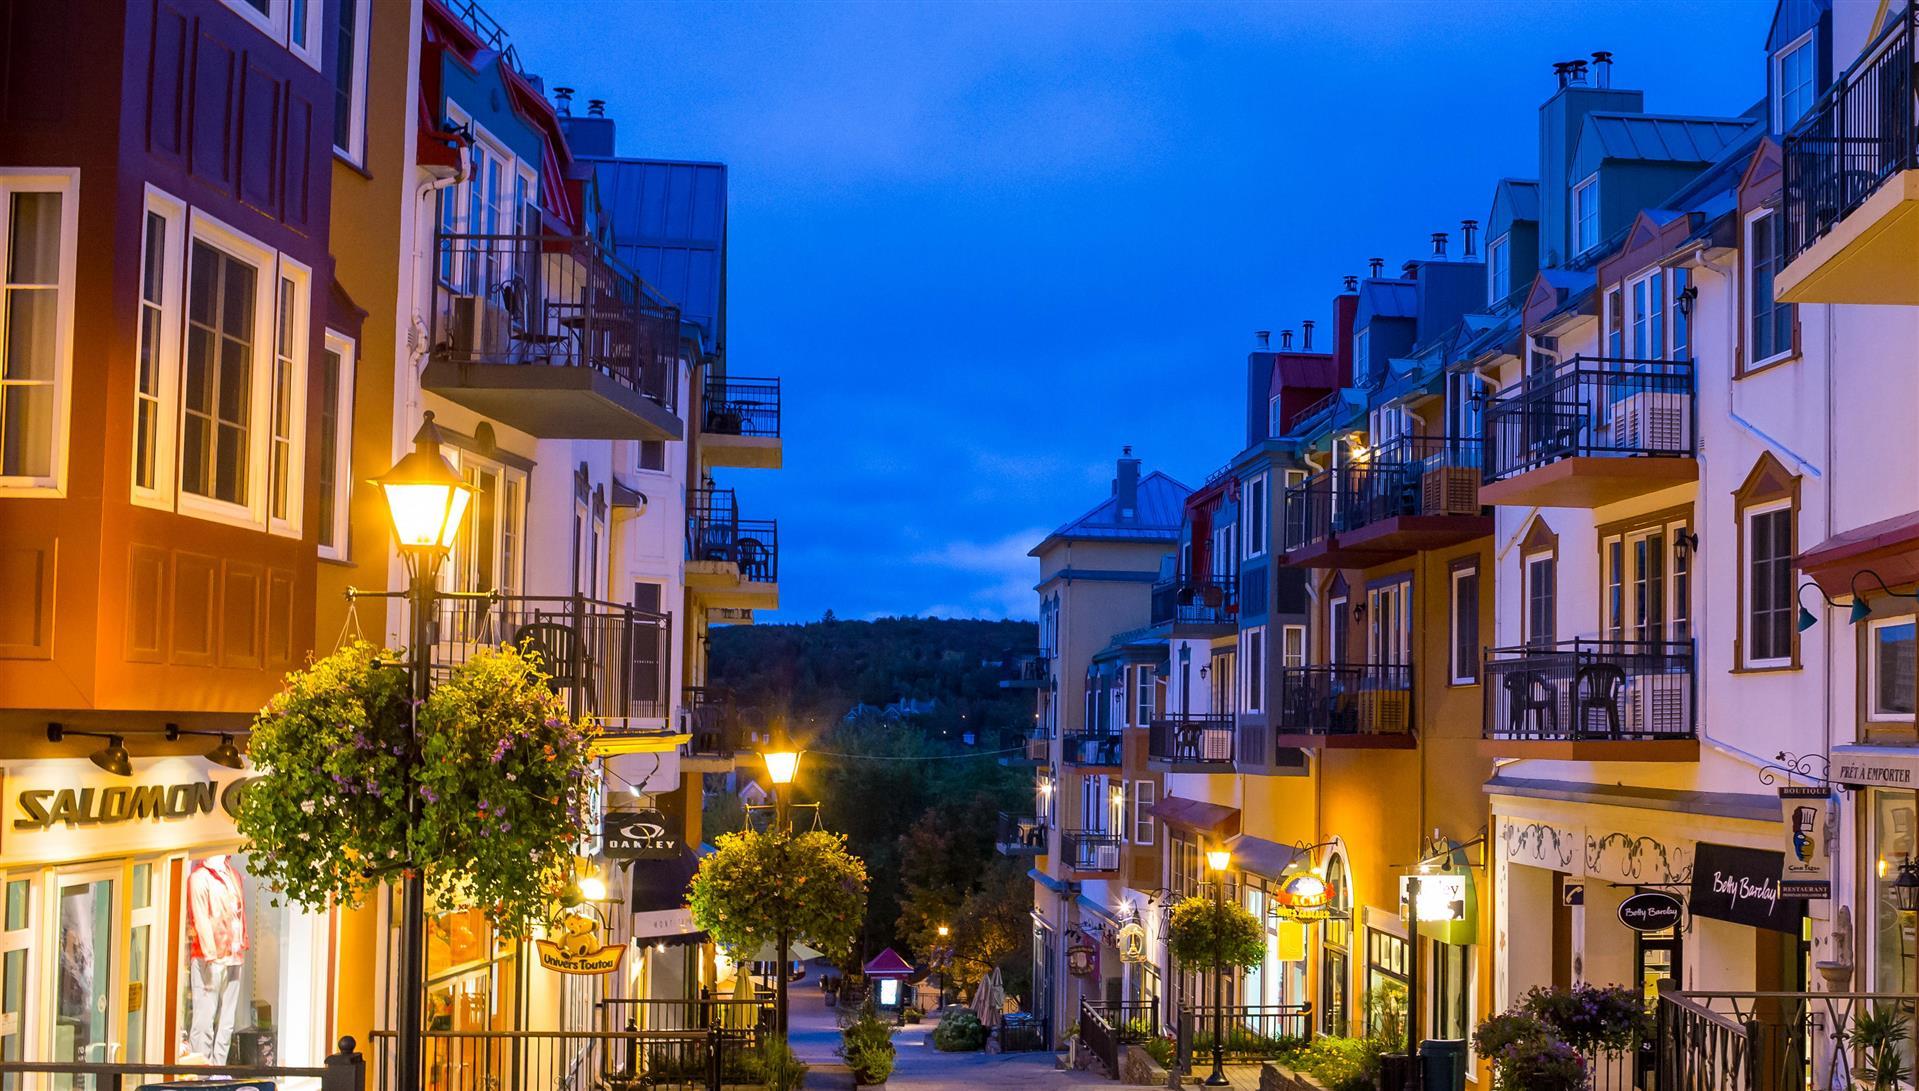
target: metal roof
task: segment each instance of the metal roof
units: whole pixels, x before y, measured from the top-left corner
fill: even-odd
[[[1594,112],[1587,115],[1579,138],[1580,153],[1575,156],[1576,161],[1592,162],[1587,142],[1593,142],[1599,158],[1644,161],[1692,162],[1704,163],[1714,161],[1727,146],[1734,144],[1760,124],[1754,119]]]
[[[1500,210],[1503,200],[1511,221],[1538,221],[1540,217],[1539,204],[1539,182],[1532,180],[1507,178],[1499,181],[1496,185],[1494,201],[1495,217]]]
[[[1414,318],[1418,311],[1418,295],[1416,286],[1412,281],[1376,278],[1363,281],[1360,288],[1359,314],[1375,318]]]
[[[727,197],[727,169],[724,164],[624,158],[582,158],[594,170],[618,258],[682,311],[683,320],[699,326],[711,346],[723,338]]]
[[[1121,520],[1116,496],[1109,496],[1083,515],[1059,527],[1031,551],[1035,555],[1054,539],[1141,541],[1177,541],[1183,521],[1184,503],[1191,489],[1162,472],[1154,471],[1139,480],[1134,519]]]

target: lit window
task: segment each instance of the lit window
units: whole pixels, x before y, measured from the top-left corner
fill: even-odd
[[[1812,32],[1808,33],[1773,56],[1773,98],[1775,131],[1783,133],[1792,128],[1813,105],[1816,87],[1816,56]]]
[[[1576,256],[1599,245],[1600,216],[1598,178],[1596,174],[1580,183],[1574,190],[1574,242],[1573,251]]]
[[[1877,722],[1912,722],[1919,707],[1915,692],[1915,620],[1911,615],[1897,618],[1873,619],[1868,630],[1868,719]]]
[[[38,178],[0,176],[0,240],[5,240],[4,277],[0,281],[0,487],[56,490],[62,485],[66,451],[66,407],[70,367],[76,217],[72,198],[75,175]]]

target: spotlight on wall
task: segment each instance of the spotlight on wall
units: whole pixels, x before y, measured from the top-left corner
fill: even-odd
[[[69,729],[58,723],[49,723],[47,730],[47,739],[53,743],[59,743],[69,736],[95,738],[106,740],[106,744],[89,755],[89,760],[98,767],[117,776],[128,777],[132,775],[130,756],[124,745],[123,736],[98,732]]]
[[[177,741],[184,736],[200,736],[214,738],[219,740],[213,749],[204,755],[207,760],[227,768],[238,770],[244,769],[246,764],[244,757],[233,742],[233,737],[230,733],[185,729],[169,722],[165,728],[164,736],[169,741]]]

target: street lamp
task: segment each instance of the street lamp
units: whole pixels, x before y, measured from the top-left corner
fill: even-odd
[[[937,933],[941,942],[941,954],[940,977],[938,993],[938,1004],[942,1011],[946,1004],[945,992],[950,972],[949,968],[952,957],[952,949],[949,941],[950,927],[944,923],[937,927]]]
[[[783,858],[791,831],[788,808],[787,789],[795,778],[801,755],[797,750],[783,749],[763,752],[762,757],[774,793],[776,829]],[[776,951],[778,959],[776,993],[776,1030],[783,1041],[788,1031],[788,965],[790,938],[782,913],[782,922],[776,934]]]
[[[429,410],[414,438],[414,449],[384,475],[374,480],[387,504],[399,550],[409,577],[410,635],[408,653],[413,715],[403,774],[409,831],[418,822],[420,801],[413,783],[419,760],[418,711],[428,695],[432,617],[439,569],[451,550],[474,491],[442,454],[440,436]],[[421,1085],[423,1036],[425,891],[423,877],[416,862],[410,860],[403,882],[399,1027],[396,1057],[401,1091]]]
[[[1214,876],[1213,892],[1216,915],[1214,931],[1214,1039],[1212,1047],[1212,1070],[1204,1081],[1207,1086],[1225,1086],[1230,1083],[1223,1070],[1224,1048],[1224,1034],[1223,955],[1218,946],[1218,938],[1221,933],[1220,920],[1223,916],[1223,897],[1227,871],[1231,862],[1231,853],[1222,848],[1207,851],[1206,856],[1207,863]]]

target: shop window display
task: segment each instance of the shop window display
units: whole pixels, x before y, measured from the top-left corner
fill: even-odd
[[[186,860],[181,901],[183,978],[178,1003],[176,1056],[189,1063],[245,1065],[313,1064],[326,1054],[317,1034],[324,997],[315,995],[309,983],[324,979],[325,919],[275,905],[270,889],[249,873],[244,854],[216,853]]]

